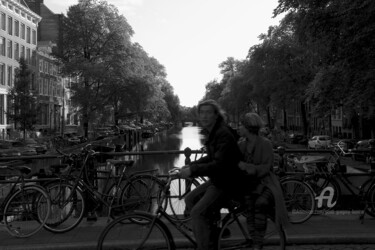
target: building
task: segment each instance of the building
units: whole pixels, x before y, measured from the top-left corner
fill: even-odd
[[[8,100],[7,93],[14,83],[15,69],[20,66],[18,62],[19,58],[24,57],[30,66],[36,68],[37,33],[38,25],[41,21],[41,17],[29,9],[19,0],[1,0],[0,3],[0,138],[8,138],[14,127],[7,118],[6,112]],[[32,73],[30,87],[31,89],[36,86],[36,80],[35,73]]]
[[[69,77],[61,77],[60,73],[60,66],[51,55],[53,50],[59,50],[62,48],[61,37],[61,23],[63,18],[63,14],[56,14],[53,12],[45,5],[43,0],[25,0],[25,4],[33,11],[42,17],[42,19],[38,26],[37,48],[38,66],[39,66],[36,72],[38,84],[38,91],[41,111],[38,118],[38,122],[36,126],[37,130],[49,133],[64,133],[64,127],[70,122],[66,123],[69,113],[69,92],[68,88],[71,81]]]

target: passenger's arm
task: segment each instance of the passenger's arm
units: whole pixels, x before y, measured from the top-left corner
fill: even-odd
[[[245,171],[250,175],[254,175],[260,178],[262,178],[268,174],[269,174],[272,168],[273,164],[273,156],[274,158],[272,144],[267,139],[267,141],[261,144],[257,145],[259,147],[256,151],[260,158],[260,160],[257,164],[252,163],[248,163],[241,161],[239,164],[239,168]]]

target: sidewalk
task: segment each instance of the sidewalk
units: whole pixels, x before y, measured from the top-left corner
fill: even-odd
[[[288,243],[287,249],[292,250],[301,249],[375,249],[375,219],[366,215],[363,225],[358,218],[359,214],[345,214],[345,212],[340,213],[313,216],[310,220],[302,224],[292,225],[287,229]],[[42,229],[38,234],[29,238],[23,239],[14,238],[7,233],[4,227],[0,227],[0,249],[19,250],[72,250],[95,249],[96,245],[96,241],[106,223],[106,218],[101,218],[95,222],[87,222],[85,218],[79,226],[70,232],[62,234],[54,234]],[[172,233],[175,237],[175,241],[179,249],[189,249],[191,245],[178,233]],[[348,248],[348,245],[353,245],[353,248]],[[335,248],[331,245],[338,245]],[[357,245],[365,246],[363,248]]]

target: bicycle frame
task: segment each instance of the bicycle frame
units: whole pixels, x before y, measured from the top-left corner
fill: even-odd
[[[302,178],[306,180],[322,177],[328,181],[328,183],[332,183],[334,187],[330,192],[334,192],[326,196],[326,187],[319,191],[321,192],[315,194],[317,200],[319,200],[324,198],[328,199],[336,194],[338,199],[342,192],[341,183],[350,193],[350,194],[359,198],[361,202],[366,201],[365,197],[367,193],[371,186],[375,184],[375,175],[369,175],[369,173],[343,173],[339,172],[335,173],[319,172],[317,173],[308,174]],[[365,181],[360,184],[362,185],[357,186],[349,179],[351,177],[369,177]],[[334,203],[330,209],[337,205]]]
[[[11,183],[12,184],[10,189],[9,191],[0,205],[1,213],[2,216],[6,204],[13,193],[18,189],[23,189],[25,185],[24,177],[21,173],[20,177],[19,175],[16,180],[1,180],[0,183],[1,184]]]

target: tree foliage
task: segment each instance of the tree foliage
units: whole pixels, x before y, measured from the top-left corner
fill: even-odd
[[[115,124],[128,115],[133,114],[142,120],[144,116],[170,118],[167,104],[165,100],[161,82],[166,76],[164,67],[154,58],[150,57],[139,44],[130,42],[134,32],[124,16],[119,14],[118,9],[105,1],[92,0],[82,1],[70,7],[63,22],[62,28],[63,40],[61,52],[54,56],[63,63],[62,74],[76,77],[80,80],[72,86],[72,103],[78,107],[86,135],[89,123],[96,119],[98,114],[104,114],[109,108],[113,110]]]
[[[219,65],[223,77],[220,82],[209,82],[206,86],[205,98],[210,97],[220,101],[228,112],[236,110],[241,113],[251,110],[256,111],[263,110],[267,111],[268,123],[272,125],[272,117],[278,113],[298,104],[306,134],[309,123],[309,118],[307,112],[313,117],[329,117],[333,109],[341,106],[351,114],[362,113],[363,117],[375,121],[375,86],[374,82],[375,20],[373,16],[375,9],[375,2],[370,0],[324,0],[320,1],[302,0],[280,0],[274,11],[274,16],[285,15],[278,26],[271,26],[266,33],[259,35],[260,43],[251,47],[246,59],[238,63],[233,58],[229,58]],[[310,106],[308,111],[305,105]]]
[[[8,97],[8,103],[9,105],[7,115],[8,119],[14,122],[15,127],[23,131],[24,137],[26,136],[26,131],[33,130],[37,120],[38,109],[36,97],[31,89],[31,72],[28,68],[27,64],[24,58],[21,58],[19,62],[19,68],[16,69],[16,72],[14,86],[9,90]]]

